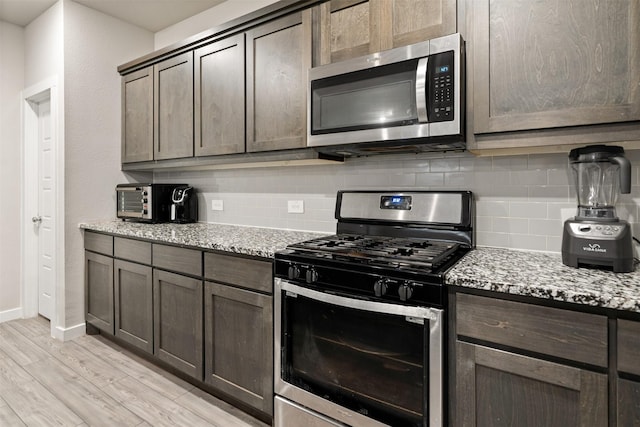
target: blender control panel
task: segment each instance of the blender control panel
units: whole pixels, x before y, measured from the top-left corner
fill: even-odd
[[[607,224],[605,224],[571,223],[571,228],[574,233],[579,236],[598,238],[614,238],[620,235],[623,231],[625,227],[621,225],[617,224],[605,225]]]

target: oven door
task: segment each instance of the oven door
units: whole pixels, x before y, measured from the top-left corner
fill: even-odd
[[[387,425],[400,426],[441,426],[443,411],[443,311],[439,309],[375,302],[320,292],[275,278],[275,388],[276,394],[336,420],[350,425],[373,426]],[[275,426],[292,426],[291,421],[275,419]]]

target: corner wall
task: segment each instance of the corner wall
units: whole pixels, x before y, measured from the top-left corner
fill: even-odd
[[[0,21],[0,181],[14,189],[20,188],[21,166],[21,129],[19,125],[21,121],[21,102],[20,97],[24,84],[24,31],[22,27]],[[20,224],[21,212],[19,200],[15,194],[8,198],[6,191],[5,196],[0,198],[0,278],[0,322],[19,317],[21,312],[20,263],[21,244],[20,227],[15,224]]]
[[[121,81],[117,66],[147,53],[153,49],[153,33],[147,31],[69,0],[64,0],[64,29],[65,167],[65,233],[65,304],[64,325],[67,329],[84,322],[84,261],[83,238],[78,225],[82,222],[115,217],[115,184],[130,181],[120,170],[121,112]]]

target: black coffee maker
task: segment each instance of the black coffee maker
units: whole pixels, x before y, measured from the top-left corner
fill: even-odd
[[[629,272],[634,270],[634,255],[630,223],[616,217],[615,204],[619,193],[631,193],[631,166],[629,161],[624,155],[624,148],[617,146],[593,145],[571,150],[569,157],[569,163],[575,182],[578,204],[577,215],[565,222],[562,243],[562,260],[564,264],[572,267],[589,266],[610,269],[616,272]]]
[[[174,188],[171,199],[171,213],[170,218],[171,222],[180,223],[189,223],[196,222],[198,218],[198,206],[194,188],[190,186],[182,186]]]

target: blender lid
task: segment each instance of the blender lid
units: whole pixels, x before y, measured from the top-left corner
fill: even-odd
[[[620,156],[624,156],[624,147],[599,144],[572,149],[569,154],[569,159],[572,161],[579,161],[581,160],[588,161],[607,160],[611,157]]]

